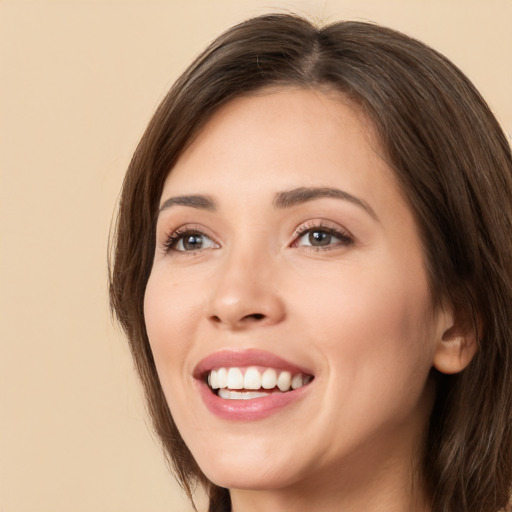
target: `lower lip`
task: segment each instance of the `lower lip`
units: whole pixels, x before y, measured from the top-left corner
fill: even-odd
[[[203,382],[199,382],[199,389],[203,401],[211,413],[223,419],[235,421],[253,421],[263,419],[280,411],[303,397],[310,384],[297,389],[282,393],[274,393],[267,396],[248,400],[223,399],[213,393],[207,384]]]

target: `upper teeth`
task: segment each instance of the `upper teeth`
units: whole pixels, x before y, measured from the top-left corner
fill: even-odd
[[[262,372],[256,367],[248,367],[244,373],[242,369],[237,367],[221,368],[211,371],[208,376],[208,384],[213,389],[221,389],[228,388],[234,390],[245,389],[249,390],[268,389],[272,389],[278,387],[280,391],[287,391],[291,389],[297,389],[310,382],[311,376],[300,373],[292,375],[291,371],[279,371],[272,368],[267,368]]]

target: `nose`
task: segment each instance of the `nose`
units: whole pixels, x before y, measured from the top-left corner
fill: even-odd
[[[208,311],[208,318],[216,327],[239,330],[260,326],[267,326],[274,325],[282,321],[285,316],[285,306],[277,287],[275,266],[268,259],[264,262],[261,257],[250,256],[246,257],[234,255],[223,263],[223,268],[218,271],[216,285],[212,288]]]

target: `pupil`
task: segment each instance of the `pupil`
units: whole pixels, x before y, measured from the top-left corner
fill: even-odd
[[[196,250],[201,248],[203,242],[202,239],[202,235],[198,234],[192,234],[183,239],[183,245],[186,250]]]
[[[312,246],[322,246],[329,245],[331,241],[331,235],[328,233],[321,231],[312,231],[309,235],[309,240]]]

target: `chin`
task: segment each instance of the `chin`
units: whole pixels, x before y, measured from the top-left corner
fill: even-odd
[[[252,447],[248,453],[238,450],[220,450],[216,455],[207,457],[199,457],[196,461],[207,478],[215,484],[221,487],[232,489],[259,490],[268,490],[288,487],[300,479],[300,464],[293,460],[282,460],[276,457],[275,449],[269,454],[267,450],[263,450],[252,443]]]
[[[275,490],[285,488],[291,486],[294,480],[293,476],[289,474],[285,476],[286,472],[285,470],[276,471],[266,468],[255,469],[244,464],[239,468],[235,469],[229,468],[212,468],[212,471],[204,472],[208,479],[218,486],[230,489],[251,490],[257,491],[266,490]]]

